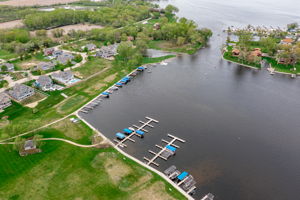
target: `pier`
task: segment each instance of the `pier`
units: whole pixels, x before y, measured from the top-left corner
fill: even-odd
[[[173,143],[177,142],[175,141],[181,141],[179,142],[185,143],[186,141],[178,137],[174,136],[170,134],[168,134],[168,138],[169,137],[173,139],[171,141],[167,141],[163,139],[162,138],[162,142],[166,143],[166,146],[164,147],[158,146],[160,145],[154,145],[158,148],[161,149],[158,153],[152,152],[154,151],[149,150],[150,153],[154,155],[151,159],[144,157],[144,161],[145,160],[148,162],[145,164],[150,165],[152,164],[158,167],[160,165],[154,161],[159,158],[160,158],[166,161],[170,156],[175,155],[175,153],[176,149],[181,148]]]
[[[146,116],[147,121],[145,122],[140,120],[140,121],[138,122],[142,124],[140,126],[134,125],[133,126],[134,128],[129,127],[131,128],[129,129],[133,131],[129,133],[130,134],[119,141],[115,139],[114,140],[117,144],[116,143],[115,147],[127,147],[126,143],[125,145],[124,143],[128,140],[132,142],[134,142],[136,141],[131,138],[135,135],[139,137],[143,137],[144,133],[148,133],[149,131],[144,128],[148,127],[153,128],[155,127],[150,123],[159,123],[159,121],[152,118]],[[129,130],[128,128],[127,130]]]

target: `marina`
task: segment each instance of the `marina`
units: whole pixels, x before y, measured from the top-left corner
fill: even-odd
[[[140,126],[134,125],[132,125],[134,128],[131,127],[123,129],[124,134],[119,132],[117,133],[116,134],[117,139],[112,140],[117,144],[114,146],[119,147],[127,147],[126,143],[125,145],[124,143],[128,140],[132,142],[134,142],[136,141],[132,139],[133,136],[137,136],[143,139],[145,131],[147,133],[150,131],[146,130],[146,127],[154,128],[154,126],[150,123],[159,123],[159,121],[152,118],[146,116],[147,121],[145,122],[140,120],[140,121],[138,122],[142,124]]]
[[[171,141],[167,141],[163,139],[162,138],[162,142],[166,143],[167,144],[163,147],[158,145],[155,145],[157,148],[162,149],[157,153],[151,150],[149,150],[149,153],[153,154],[154,156],[150,159],[146,157],[144,157],[144,160],[148,161],[145,163],[148,165],[150,165],[152,164],[158,167],[160,165],[154,161],[159,158],[160,158],[166,161],[168,160],[168,158],[174,155],[175,155],[176,149],[180,148],[179,146],[174,144],[177,141],[184,143],[186,142],[186,141],[178,137],[174,136],[170,134],[168,134],[168,138],[169,137],[173,139]]]

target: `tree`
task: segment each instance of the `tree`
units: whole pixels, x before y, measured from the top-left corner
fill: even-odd
[[[41,37],[46,37],[47,35],[47,31],[45,30],[37,30],[36,32],[36,36]]]
[[[266,37],[268,38],[263,38],[260,40],[261,46],[263,46],[267,53],[268,52],[271,54],[269,55],[274,55],[277,49],[277,43],[275,39],[270,37]]]
[[[288,24],[287,27],[288,31],[298,28],[299,24],[298,26],[298,23],[290,23],[292,24]]]
[[[62,37],[64,32],[64,30],[62,29],[55,29],[51,31],[53,32],[52,33],[53,37],[58,38]]]
[[[177,39],[177,43],[176,41],[177,46],[182,46],[185,42],[185,38],[183,37],[178,37]]]

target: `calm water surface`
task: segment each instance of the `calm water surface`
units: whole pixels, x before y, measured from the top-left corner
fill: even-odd
[[[248,24],[281,26],[296,21],[300,22],[300,2],[296,0],[253,0],[249,1],[231,0],[176,0],[159,2],[163,6],[172,3],[181,9],[179,15],[195,20],[199,25],[211,28],[215,33],[210,42],[209,47],[192,56],[186,55],[179,56],[171,61],[168,66],[158,66],[152,69],[152,73],[141,74],[125,87],[114,94],[99,107],[88,115],[83,115],[88,121],[110,138],[114,138],[114,134],[124,128],[137,123],[146,116],[151,116],[161,122],[142,140],[138,139],[136,143],[128,143],[127,152],[141,160],[145,156],[152,156],[147,153],[148,149],[156,150],[154,146],[169,133],[187,140],[178,151],[176,156],[167,161],[158,160],[161,171],[174,163],[178,168],[190,172],[197,180],[198,189],[195,198],[198,199],[208,192],[215,194],[217,200],[290,200],[299,199],[300,189],[300,78],[292,79],[288,76],[280,75],[271,76],[264,70],[259,71],[244,68],[234,64],[230,64],[220,59],[220,46],[226,39],[226,35],[221,31],[230,25],[243,26]]]

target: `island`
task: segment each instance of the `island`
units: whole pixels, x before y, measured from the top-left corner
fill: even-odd
[[[256,27],[249,25],[245,28],[240,29],[238,28],[230,27],[226,30],[228,35],[226,43],[222,49],[223,53],[223,58],[231,62],[237,63],[244,66],[261,69],[266,63],[271,74],[278,73],[290,74],[293,78],[300,73],[300,29],[297,23],[290,23],[286,28],[262,27]]]

